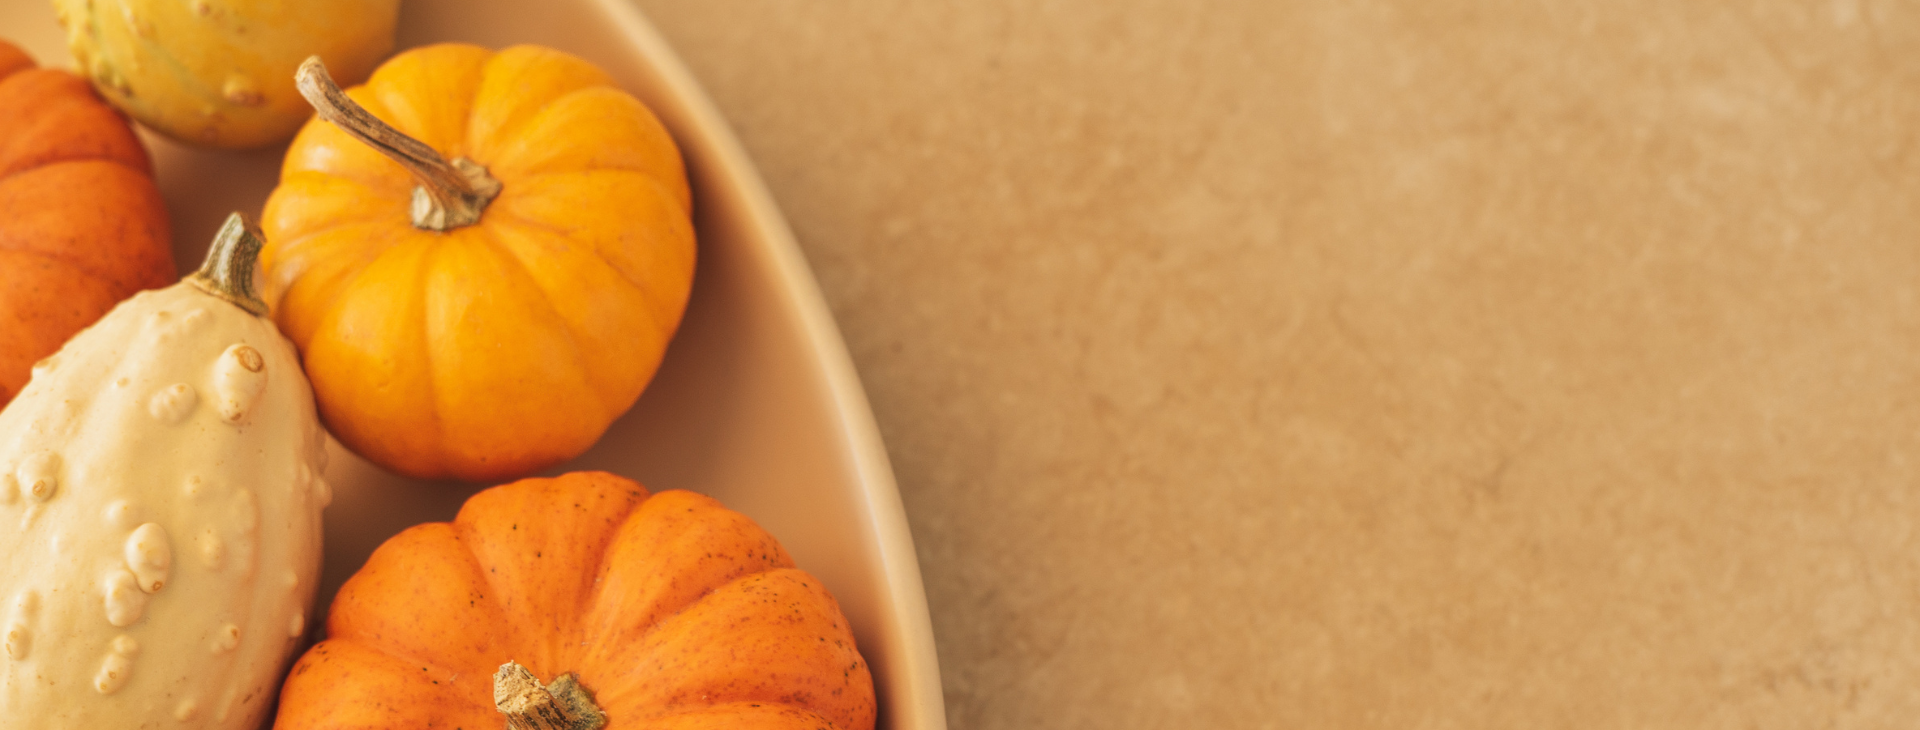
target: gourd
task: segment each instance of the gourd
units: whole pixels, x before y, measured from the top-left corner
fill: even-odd
[[[292,84],[292,74],[303,58],[318,54],[346,78],[361,79],[392,49],[399,0],[52,0],[79,67],[110,102],[146,126],[187,144],[225,148],[254,148],[286,141],[311,112]]]
[[[550,479],[530,479],[480,492],[464,505],[453,522],[418,525],[390,538],[340,590],[328,616],[327,637],[298,660],[283,686],[275,730],[457,728],[537,729],[733,727],[870,730],[876,718],[872,680],[838,605],[813,577],[798,569],[776,540],[747,518],[706,497],[683,491],[649,492],[631,480],[605,473],[577,472]]]
[[[340,92],[317,61],[302,67],[301,85],[319,111],[292,143],[265,211],[267,290],[278,324],[301,349],[325,425],[343,444],[377,464],[409,477],[504,481],[546,468],[585,451],[635,401],[654,373],[687,305],[695,257],[689,190],[678,148],[652,113],[590,63],[545,47],[516,46],[497,53],[472,45],[444,44],[408,50],[378,68],[365,86]]]
[[[0,40],[0,406],[4,406],[27,381],[32,364],[57,350],[69,337],[139,290],[165,286],[175,278],[167,211],[152,178],[148,154],[122,117],[97,98],[84,81],[66,71],[34,68],[31,58],[14,46]]]
[[[272,327],[250,285],[259,238],[234,217],[216,238],[205,267],[178,284],[129,298],[38,366],[30,383],[0,416],[0,577],[0,725],[22,728],[214,728],[254,730],[264,718],[286,663],[306,633],[320,558],[320,512],[331,496],[321,472],[324,440],[293,347]]]

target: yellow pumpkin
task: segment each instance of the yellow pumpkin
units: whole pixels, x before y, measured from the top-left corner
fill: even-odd
[[[449,43],[407,51],[375,70],[366,85],[340,93],[317,62],[303,68],[302,86],[320,113],[294,139],[264,214],[268,297],[282,330],[299,346],[327,427],[351,450],[398,473],[414,477],[503,482],[552,465],[585,451],[631,405],[654,374],[685,308],[696,257],[689,190],[678,149],[655,116],[596,67],[571,55],[532,45],[496,51]]]
[[[107,101],[148,127],[188,144],[226,148],[253,148],[285,141],[312,112],[293,85],[293,72],[306,57],[318,54],[345,79],[359,80],[391,51],[399,0],[53,0],[80,69]]]

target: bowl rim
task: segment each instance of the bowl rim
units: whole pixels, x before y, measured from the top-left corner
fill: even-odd
[[[849,465],[866,502],[888,597],[882,626],[874,627],[884,638],[885,665],[890,673],[882,687],[883,715],[896,730],[945,730],[946,724],[938,661],[922,577],[897,484],[870,405],[839,330],[792,231],[731,127],[677,54],[631,0],[589,0],[604,13],[649,65],[690,128],[671,129],[681,144],[699,147],[698,159],[710,168],[700,171],[739,193],[754,252],[765,259],[780,288],[775,294],[788,305],[801,324],[806,347],[819,367],[840,429],[839,437],[849,448]]]

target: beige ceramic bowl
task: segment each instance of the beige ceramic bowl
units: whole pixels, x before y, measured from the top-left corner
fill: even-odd
[[[778,537],[800,565],[822,579],[844,608],[876,680],[882,729],[939,730],[945,726],[937,663],[916,557],[887,458],[843,343],[781,215],[724,120],[652,26],[625,0],[403,0],[398,48],[449,40],[492,46],[532,42],[559,48],[597,63],[656,110],[682,145],[694,187],[700,247],[699,271],[686,319],[653,385],[593,450],[556,470],[599,469],[631,476],[654,489],[681,488],[707,493],[754,518]],[[328,511],[323,603],[384,539],[415,523],[448,520],[477,486],[415,482],[390,476],[335,447],[328,475],[337,497]],[[189,150],[143,134],[154,153],[158,178],[173,215],[177,261],[197,263],[220,220],[233,209],[256,215],[275,181],[284,147],[248,153]],[[47,0],[0,1],[0,34],[28,49],[44,66],[72,66]]]

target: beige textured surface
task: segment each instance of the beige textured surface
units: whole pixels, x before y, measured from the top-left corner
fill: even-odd
[[[1075,0],[937,3],[639,0],[733,121],[795,227],[854,353],[891,451],[922,558],[953,727],[1729,728],[1898,727],[1920,716],[1920,409],[1920,6],[1894,1],[1679,3],[1643,0],[1187,2]]]

